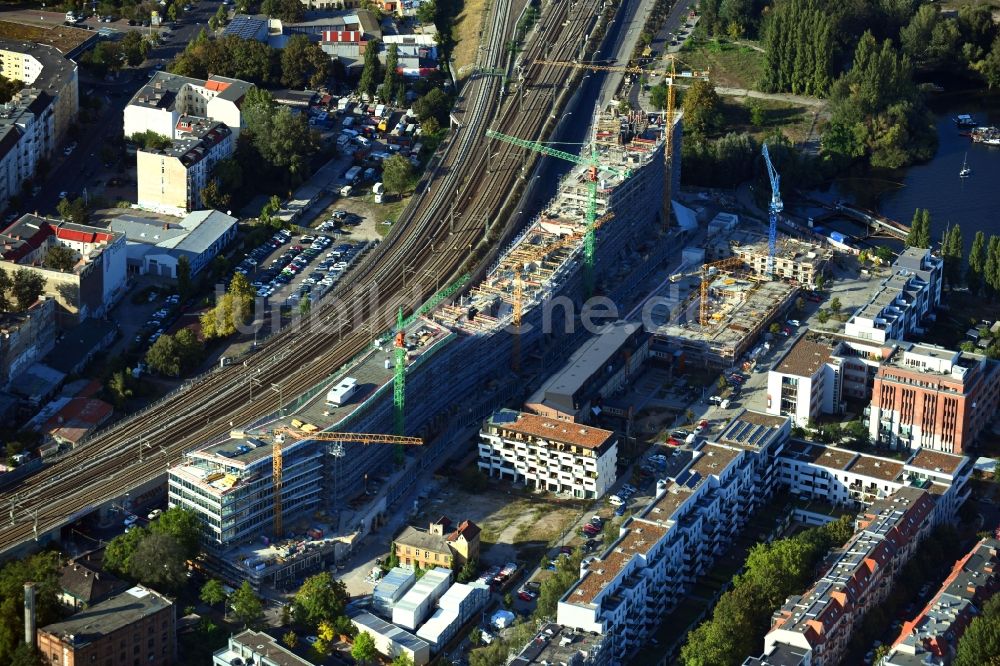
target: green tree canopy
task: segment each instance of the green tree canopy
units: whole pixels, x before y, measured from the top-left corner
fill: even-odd
[[[139,544],[148,534],[144,528],[135,527],[129,531],[119,535],[112,539],[105,548],[103,566],[113,573],[125,576],[131,576],[133,556]]]
[[[351,651],[351,656],[360,663],[365,664],[375,661],[378,657],[378,652],[375,645],[374,640],[370,634],[366,632],[361,632],[355,639]]]
[[[377,56],[380,43],[376,40],[371,40],[366,44],[363,62],[363,66],[358,85],[358,92],[366,95],[370,98],[374,96],[380,71],[380,64]]]
[[[11,291],[18,311],[25,311],[35,303],[43,292],[46,280],[39,274],[27,268],[18,268],[14,273],[11,285]]]
[[[132,555],[129,571],[130,577],[156,589],[167,591],[176,591],[183,587],[186,582],[187,569],[184,548],[171,534],[152,532],[143,537],[138,543]]]
[[[227,598],[223,584],[217,579],[212,578],[206,581],[202,587],[200,593],[200,599],[208,605],[213,606],[224,602]]]
[[[449,122],[449,114],[451,110],[452,102],[448,95],[444,91],[439,88],[435,87],[414,102],[413,108],[417,115],[418,119],[422,122],[431,117],[435,118],[441,126],[446,126]]]
[[[294,613],[297,620],[315,627],[324,621],[331,622],[343,614],[346,603],[349,597],[343,582],[335,579],[328,571],[308,577],[296,593],[294,601]]]
[[[46,268],[64,272],[71,272],[77,263],[77,253],[70,248],[60,245],[56,245],[48,249],[44,259],[44,264]]]
[[[89,209],[85,201],[81,196],[71,201],[65,198],[61,199],[57,207],[58,214],[65,220],[78,224],[86,224],[89,218]]]
[[[394,155],[383,161],[383,182],[386,192],[393,194],[401,194],[410,190],[413,185],[414,174],[412,165],[408,159],[398,155]]]
[[[237,620],[248,626],[254,626],[263,614],[263,604],[261,600],[254,592],[248,581],[243,581],[242,585],[231,595],[230,600],[231,609]]]
[[[969,269],[966,276],[970,289],[973,293],[978,293],[980,289],[985,283],[985,272],[987,256],[986,253],[986,238],[984,232],[980,230],[975,234],[971,250],[968,259]]]
[[[154,534],[164,534],[173,537],[181,547],[185,559],[194,559],[200,551],[200,541],[202,534],[202,524],[196,512],[180,507],[171,507],[159,515],[159,517],[149,525],[149,531]]]
[[[694,132],[701,134],[712,133],[720,124],[722,118],[720,108],[721,102],[713,84],[709,81],[699,79],[694,81],[684,93],[682,99],[685,126]]]

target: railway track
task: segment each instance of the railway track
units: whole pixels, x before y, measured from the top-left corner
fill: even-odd
[[[531,84],[522,90],[522,99],[501,98],[503,81],[497,76],[481,76],[467,83],[463,95],[469,106],[464,110],[463,123],[441,154],[433,185],[422,189],[389,235],[352,273],[354,287],[343,287],[315,306],[305,327],[289,326],[275,333],[241,364],[218,369],[194,379],[159,403],[110,427],[64,458],[0,497],[0,505],[9,507],[8,520],[0,524],[0,555],[5,555],[43,533],[59,527],[163,473],[189,449],[276,411],[274,384],[285,397],[302,394],[370,346],[372,339],[390,327],[399,306],[411,309],[419,297],[426,297],[439,285],[468,268],[473,248],[485,242],[485,231],[516,187],[522,150],[508,144],[492,145],[483,135],[488,125],[517,136],[536,136],[552,121],[558,95],[573,82],[561,69],[536,71]],[[570,59],[578,54],[598,15],[599,0],[560,0],[547,5],[522,58],[528,62],[542,56]],[[497,0],[491,11],[489,47],[483,51],[480,67],[494,70],[509,65],[506,39],[513,23],[510,0]]]

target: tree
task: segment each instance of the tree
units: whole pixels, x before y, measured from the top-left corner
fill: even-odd
[[[695,133],[704,134],[712,132],[720,125],[722,118],[720,109],[721,101],[713,85],[710,81],[698,79],[694,81],[683,95],[682,106],[684,112],[685,126]]]
[[[148,53],[150,46],[149,42],[143,38],[140,31],[128,31],[122,39],[120,45],[121,52],[125,56],[126,62],[129,66],[134,67],[142,64]]]
[[[68,272],[72,271],[76,264],[77,258],[76,252],[66,246],[56,245],[49,249],[45,256],[44,261],[44,267],[63,272]]]
[[[781,331],[781,326],[777,323],[772,323],[769,328],[769,332],[773,335],[778,335]],[[719,379],[724,383],[725,383],[724,377]]]
[[[420,121],[422,122],[431,117],[436,118],[442,127],[448,123],[448,115],[451,110],[451,101],[448,95],[439,88],[435,87],[414,102],[413,107]]]
[[[463,565],[457,576],[458,582],[465,583],[475,580],[478,574],[478,562],[474,559],[469,559]]]
[[[115,405],[119,409],[123,407],[129,398],[133,397],[133,391],[129,385],[129,375],[123,370],[118,370],[112,374],[107,383],[107,389],[110,394]]]
[[[985,58],[977,63],[975,68],[983,78],[991,90],[996,87],[1000,86],[1000,36],[993,43]]]
[[[248,581],[243,581],[242,585],[230,596],[230,606],[237,620],[248,626],[253,626],[261,616],[263,612],[263,605],[261,601],[254,592]]]
[[[167,533],[150,532],[138,543],[132,556],[129,571],[130,576],[151,587],[178,590],[185,585],[187,572],[185,552],[179,541]]]
[[[12,666],[45,666],[48,662],[43,659],[36,647],[26,643],[20,643],[15,650],[9,663]]]
[[[984,232],[980,230],[976,232],[968,259],[969,267],[966,277],[970,290],[974,293],[978,293],[980,288],[985,282],[985,273],[987,256],[986,253],[986,240]]]
[[[282,643],[290,649],[294,649],[298,644],[298,636],[294,631],[290,630],[282,636]]]
[[[987,250],[987,255],[984,275],[986,284],[989,288],[990,292],[994,297],[1000,294],[1000,237],[991,234]]]
[[[391,666],[414,666],[414,663],[407,653],[401,652],[392,660]]]
[[[183,255],[177,259],[176,275],[180,300],[187,300],[190,296],[192,292],[192,287],[191,268],[190,261],[187,256]]]
[[[213,578],[206,581],[202,587],[200,593],[200,599],[205,603],[211,606],[222,603],[227,599],[223,584],[218,580]]]
[[[270,94],[255,88],[248,91],[244,104],[245,129],[238,146],[236,160],[246,168],[255,170],[256,179],[262,183],[276,182],[291,186],[298,185],[305,177],[309,162],[318,149],[318,135],[309,128],[305,114],[294,115],[288,107],[277,107]]]
[[[11,311],[12,307],[10,300],[8,297],[8,292],[12,287],[13,282],[9,274],[4,269],[0,268],[0,312],[7,312]]]
[[[139,544],[148,533],[142,528],[137,527],[116,537],[109,542],[105,549],[103,566],[113,573],[129,576],[132,568],[132,558]]]
[[[85,224],[89,218],[89,211],[86,203],[81,196],[71,201],[65,198],[61,199],[57,207],[58,214],[65,220],[78,224]]]
[[[830,315],[829,311],[825,310],[819,310],[816,315],[818,320],[820,324],[824,324],[828,322]]]
[[[942,257],[944,261],[944,274],[946,279],[950,285],[954,286],[960,283],[962,278],[962,273],[964,250],[962,234],[960,226],[956,224],[947,231],[942,246]]]
[[[351,651],[351,655],[354,659],[363,664],[371,662],[377,659],[378,655],[374,640],[370,634],[366,632],[361,632],[355,639]]]
[[[378,50],[380,45],[378,40],[372,40],[366,44],[362,70],[357,89],[359,93],[366,95],[370,98],[374,96],[379,76],[379,72],[380,64],[377,57]]]
[[[815,276],[815,285],[817,290],[822,290],[826,282],[826,279],[824,274],[821,273]]]
[[[31,307],[38,299],[44,289],[45,281],[43,277],[37,273],[27,268],[19,268],[14,272],[13,279],[11,283],[11,293],[13,294],[16,306],[18,311],[24,311]]]
[[[398,70],[398,46],[395,44],[390,44],[387,50],[386,56],[385,71],[383,83],[379,89],[379,97],[384,101],[390,100],[395,96],[395,92],[401,80]]]
[[[911,224],[911,228],[904,243],[909,247],[931,248],[931,239],[930,224],[931,220],[929,210],[925,209],[916,209]]]
[[[282,84],[290,88],[303,89],[309,86],[318,87],[325,83],[330,76],[332,67],[330,57],[324,53],[318,43],[311,41],[306,35],[298,34],[291,36],[283,49],[280,56]]]
[[[652,87],[650,91],[650,103],[654,110],[663,110],[666,108],[668,99],[668,89],[666,83],[661,83]]]
[[[196,512],[180,507],[171,507],[160,515],[149,527],[150,533],[168,535],[175,539],[182,549],[185,559],[194,559],[200,551],[200,541],[202,534],[202,524]]]
[[[761,89],[768,92],[791,92],[797,94],[824,96],[829,90],[834,69],[834,58],[836,54],[834,16],[822,4],[806,0],[790,0],[786,2],[775,3],[762,32],[762,40],[765,56]],[[721,10],[718,23],[722,23]]]
[[[983,665],[996,666],[998,662],[997,657],[1000,653],[1000,597],[994,596],[984,604],[982,613],[972,621],[959,640],[954,666],[979,666]]]
[[[838,297],[834,297],[829,303],[829,307],[832,312],[837,313],[839,312],[842,306],[840,299]]]
[[[311,626],[318,626],[321,621],[332,621],[343,613],[348,597],[346,587],[342,581],[336,580],[328,571],[308,577],[296,593],[294,598],[295,616],[297,620]]]
[[[386,192],[393,194],[401,194],[407,191],[411,188],[414,174],[412,165],[409,160],[399,155],[394,155],[383,161],[383,182]]]
[[[424,0],[419,6],[416,13],[417,19],[423,24],[430,24],[435,21],[436,13],[436,5],[434,0]]]
[[[177,377],[181,375],[181,355],[179,346],[174,336],[162,333],[146,352],[145,361],[152,370],[166,376]]]
[[[883,246],[878,246],[875,251],[875,256],[881,261],[885,263],[889,263],[894,259],[894,254],[890,248]]]
[[[8,79],[0,74],[0,104],[4,104],[8,102],[12,99],[13,95],[19,92],[25,87],[23,82],[15,79]]]
[[[167,137],[151,130],[135,133],[126,139],[133,143],[140,149],[149,151],[165,149],[171,145],[171,140]]]

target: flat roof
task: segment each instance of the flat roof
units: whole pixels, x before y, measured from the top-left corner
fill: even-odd
[[[0,40],[8,40],[12,42],[26,42],[53,48],[63,55],[72,53],[91,40],[96,40],[99,35],[95,32],[59,24],[43,25],[32,25],[6,20],[0,20]],[[9,44],[0,44],[0,48],[10,48]],[[12,49],[21,51],[20,47]]]
[[[781,456],[803,462],[810,463],[820,466],[846,471],[859,454],[855,452],[829,447],[819,444],[797,440],[793,440],[782,451]]]
[[[47,625],[39,630],[69,642],[72,635],[72,644],[79,646],[87,644],[131,624],[136,621],[159,612],[172,606],[171,601],[152,590],[141,586],[135,586],[122,593],[75,614],[65,620]]]
[[[502,429],[544,439],[583,447],[589,449],[598,449],[614,438],[614,432],[602,429],[527,413],[520,413],[503,410],[491,416],[490,424]],[[513,420],[504,420],[509,413]]]
[[[953,476],[969,459],[964,456],[922,448],[920,448],[906,464],[906,466],[946,473]]]
[[[789,417],[768,415],[763,413],[744,410],[730,421],[718,438],[719,442],[749,450],[757,450],[770,443],[788,421]]]
[[[886,481],[894,481],[900,478],[903,471],[904,464],[901,462],[862,454],[857,456],[854,462],[847,471],[857,474]]]
[[[775,369],[777,373],[808,377],[812,377],[823,365],[829,361],[834,350],[833,345],[807,334],[799,338],[792,347],[788,350]]]
[[[255,655],[265,658],[276,666],[314,666],[313,662],[299,657],[279,644],[273,637],[263,632],[246,629],[230,638],[230,644],[213,655],[221,659],[225,663],[231,663],[232,659],[243,656],[239,652],[231,651],[229,645],[236,642]]]
[[[613,581],[635,555],[647,553],[655,544],[667,534],[669,527],[641,519],[633,519],[625,526],[626,534],[620,538],[600,558],[592,559],[587,566],[586,572],[565,598],[568,603],[579,604],[591,604],[597,596],[609,583]]]

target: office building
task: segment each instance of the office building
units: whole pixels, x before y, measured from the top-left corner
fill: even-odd
[[[55,299],[57,306],[57,324],[67,328],[89,318],[103,317],[126,291],[125,236],[106,229],[43,218],[28,214],[19,218],[0,233],[0,266],[10,274],[22,267],[44,278],[43,293]],[[47,262],[49,250],[57,246],[72,251],[73,266],[56,268]]]
[[[130,137],[137,133],[154,132],[169,139],[183,139],[189,132],[182,121],[185,116],[223,124],[237,137],[243,125],[241,109],[244,98],[253,85],[244,81],[213,75],[206,80],[196,79],[158,71],[132,98],[124,111],[124,136]]]
[[[426,569],[434,567],[460,567],[470,560],[478,560],[480,547],[480,529],[473,521],[465,520],[453,529],[450,520],[443,518],[430,524],[427,531],[408,525],[394,540],[396,555],[400,563],[406,566]]]
[[[845,326],[845,333],[849,336],[885,344],[886,340],[903,340],[923,332],[922,324],[924,319],[940,305],[943,263],[941,258],[931,254],[930,250],[911,247],[905,249],[893,263],[891,274],[882,281],[874,291],[868,302],[855,311]]]
[[[865,413],[872,440],[894,449],[922,447],[959,454],[965,453],[985,427],[996,417],[1000,398],[1000,365],[979,355],[925,344],[901,343],[899,351],[880,366],[875,378],[871,406]]]
[[[489,475],[525,484],[534,489],[567,494],[580,499],[594,499],[603,496],[615,482],[618,449],[616,436],[610,431],[551,418],[508,410],[500,410],[491,416],[480,433],[478,468]]]
[[[179,223],[127,215],[120,216],[111,220],[110,229],[126,236],[127,266],[129,274],[151,275],[177,279],[177,263],[182,256],[188,260],[191,278],[198,276],[236,237],[238,220],[230,215],[214,210],[199,210],[187,214]]]
[[[650,334],[639,324],[618,321],[603,328],[601,332],[591,338],[572,354],[565,364],[549,377],[525,403],[526,410],[548,418],[581,423],[592,423],[604,410],[604,400],[627,385],[631,379],[640,371],[649,355]]]
[[[114,666],[130,666],[136,662],[152,666],[166,666],[177,663],[175,625],[175,608],[171,600],[148,588],[135,586],[118,595],[80,611],[66,619],[37,629],[37,648],[42,658],[51,666],[82,666],[92,664],[110,664]]]
[[[856,533],[842,549],[837,550],[824,574],[804,594],[791,596],[775,614],[771,629],[765,637],[765,655],[773,653],[776,645],[783,644],[806,654],[805,658],[792,664],[819,666],[838,666],[846,655],[851,637],[868,612],[877,607],[887,598],[898,575],[938,520],[934,496],[920,489],[907,487],[897,491],[889,498],[877,501],[858,518]]]
[[[924,666],[928,664],[949,665],[955,656],[958,643],[970,623],[981,613],[983,606],[1000,588],[1000,570],[998,566],[998,549],[1000,542],[995,538],[987,538],[980,541],[956,563],[936,593],[914,619],[904,623],[886,658],[881,662],[882,666]]]
[[[168,147],[146,149],[137,151],[137,199],[139,207],[156,212],[181,217],[190,212],[204,207],[201,193],[210,181],[216,164],[232,155],[236,145],[233,133],[226,124],[184,115],[178,122],[178,134]]]

